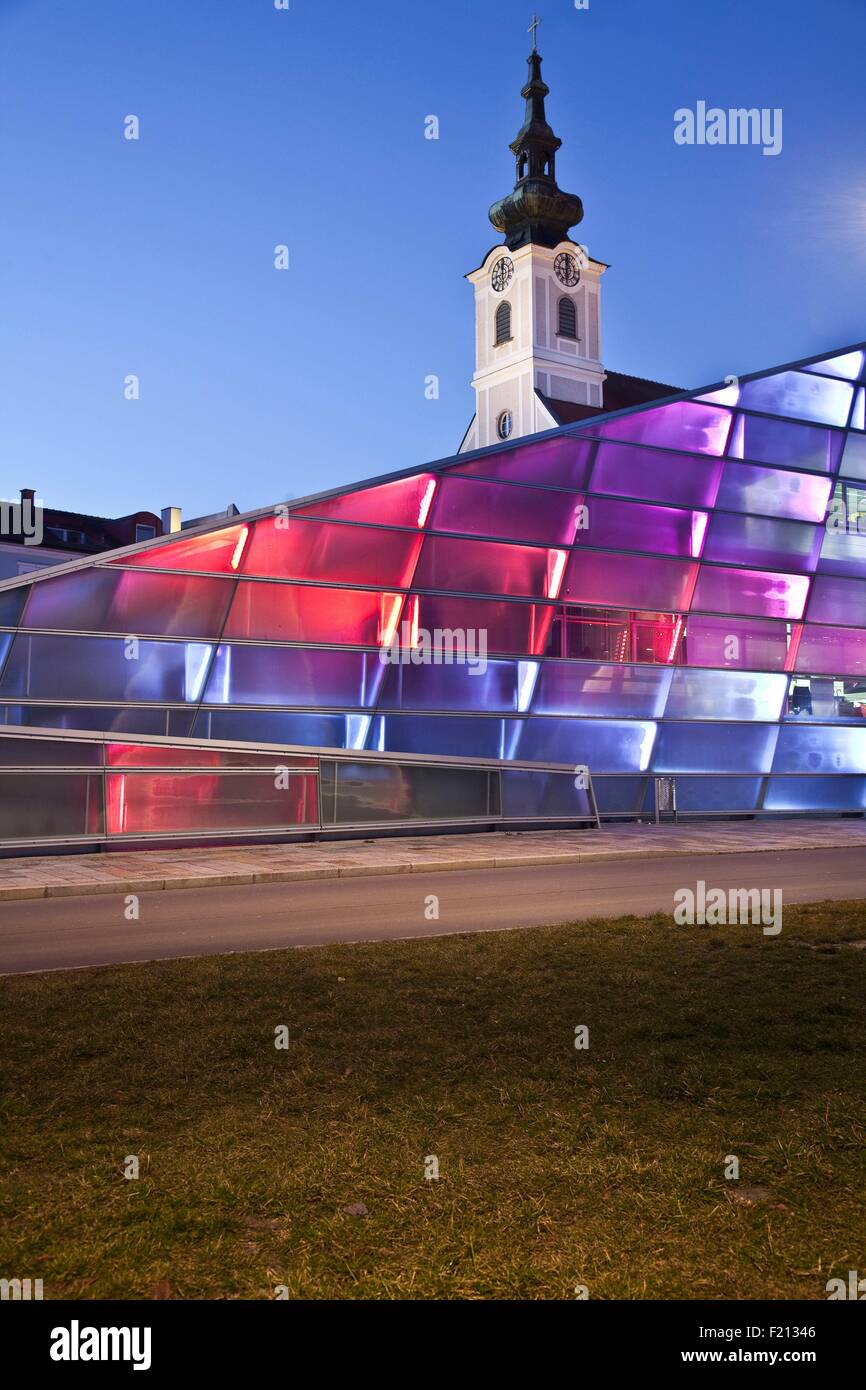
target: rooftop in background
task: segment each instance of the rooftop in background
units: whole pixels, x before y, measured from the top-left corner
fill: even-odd
[[[666,397],[678,394],[686,388],[662,383],[608,370],[604,386],[604,408],[596,407],[549,397],[540,392],[536,392],[559,425],[571,424],[593,417],[661,400]]]

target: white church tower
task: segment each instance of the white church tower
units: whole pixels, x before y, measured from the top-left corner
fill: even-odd
[[[605,369],[602,364],[601,323],[601,278],[608,266],[591,258],[586,249],[567,234],[584,217],[581,199],[558,188],[554,161],[561,144],[546,120],[545,99],[550,92],[541,76],[541,58],[534,43],[529,61],[529,79],[521,94],[526,100],[526,121],[511,146],[518,170],[514,191],[490,209],[490,220],[506,241],[490,250],[482,265],[467,276],[475,290],[476,368],[472,383],[476,396],[476,413],[459,450],[465,452],[555,427],[562,419],[546,402],[599,409],[604,406]]]

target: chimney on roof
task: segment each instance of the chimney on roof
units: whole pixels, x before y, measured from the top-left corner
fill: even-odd
[[[27,502],[34,503],[35,501],[35,490],[31,488],[20,488],[20,499],[22,504]]]
[[[168,534],[178,532],[182,529],[182,513],[181,508],[175,507],[162,508],[161,517],[163,534]]]

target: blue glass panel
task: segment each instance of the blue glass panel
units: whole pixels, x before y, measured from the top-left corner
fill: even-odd
[[[104,568],[84,570],[54,577],[33,586],[23,621],[26,627],[158,636],[215,637],[219,635],[234,587],[232,580]]]
[[[773,777],[769,781],[764,803],[765,810],[783,812],[866,810],[866,778],[836,776],[832,777]]]
[[[646,778],[624,777],[593,777],[593,788],[600,814],[633,814],[639,811],[643,803],[648,783]]]
[[[348,720],[358,717],[344,714],[324,715],[264,710],[236,711],[207,709],[199,711],[194,728],[194,737],[245,742],[343,749],[347,747]]]
[[[829,721],[847,723],[863,727],[866,714],[866,680],[836,678],[831,675],[797,675],[791,677],[790,686],[786,704],[785,720],[799,722],[815,721],[821,723]]]
[[[18,624],[25,599],[30,591],[29,587],[23,586],[0,594],[0,626],[14,627]]]
[[[768,413],[837,426],[847,426],[853,395],[853,387],[847,382],[819,377],[795,371],[788,371],[754,381],[741,383],[741,404],[745,407]]]
[[[791,521],[717,513],[711,519],[703,554],[703,559],[726,563],[750,564],[763,569],[814,569],[824,532],[816,526]]]
[[[528,719],[525,724],[513,756],[519,760],[558,763],[588,767],[592,775],[605,772],[643,772],[649,767],[656,731],[656,723],[649,721],[610,722],[599,720],[539,719]]]
[[[652,770],[657,773],[702,772],[737,773],[757,773],[770,771],[778,730],[777,725],[691,724],[661,724]]]
[[[467,663],[451,665],[391,665],[386,668],[379,706],[383,709],[430,709],[444,711],[500,711],[504,713],[515,712],[524,707],[536,679],[539,663],[495,660],[471,666]]]
[[[365,707],[374,704],[385,668],[377,653],[223,645],[218,648],[203,703],[213,705],[224,704],[329,707]]]
[[[0,683],[0,691],[4,696],[36,699],[181,703],[194,699],[210,649],[205,644],[165,642],[142,640],[130,645],[134,639],[74,637],[18,634]]]
[[[847,438],[841,464],[840,473],[844,476],[859,479],[866,479],[866,434],[858,434],[851,432]]]
[[[49,706],[41,705],[10,705],[0,708],[0,720],[10,725],[131,734],[145,734],[163,736],[190,737],[192,729],[192,711],[156,708],[99,706]]]
[[[677,808],[681,813],[742,813],[758,809],[763,781],[761,777],[747,777],[725,776],[715,777],[681,776],[676,780]]]
[[[669,668],[610,664],[598,665],[564,662],[546,662],[543,667],[532,711],[537,714],[591,715],[598,716],[658,718],[662,713],[673,673]]]
[[[791,421],[771,420],[749,415],[738,415],[728,452],[731,457],[829,473],[835,472],[844,440],[844,434]]]
[[[8,633],[0,633],[0,673],[2,673],[5,661],[10,649],[12,641],[12,634]]]
[[[830,727],[813,724],[800,724],[786,723],[781,727],[773,768],[773,773],[849,773],[866,774],[866,728],[857,728],[841,725]]]
[[[509,757],[509,746],[517,740],[514,722],[501,718],[470,717],[452,718],[432,715],[412,716],[390,714],[376,716],[367,748],[377,751],[390,751],[461,757],[489,757],[499,759]]]
[[[679,669],[675,671],[665,714],[668,719],[716,719],[746,721],[771,721],[780,717],[788,686],[788,677],[782,674],[754,674],[749,672]]]
[[[588,790],[578,788],[574,773],[564,774],[525,771],[517,768],[501,772],[502,816],[513,819],[550,817],[589,818],[592,814]]]

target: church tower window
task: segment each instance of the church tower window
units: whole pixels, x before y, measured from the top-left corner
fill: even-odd
[[[559,301],[558,308],[558,336],[577,340],[577,317],[575,301],[564,295]]]
[[[497,307],[495,318],[495,345],[500,345],[511,340],[512,336],[512,314],[510,302],[504,301]]]

